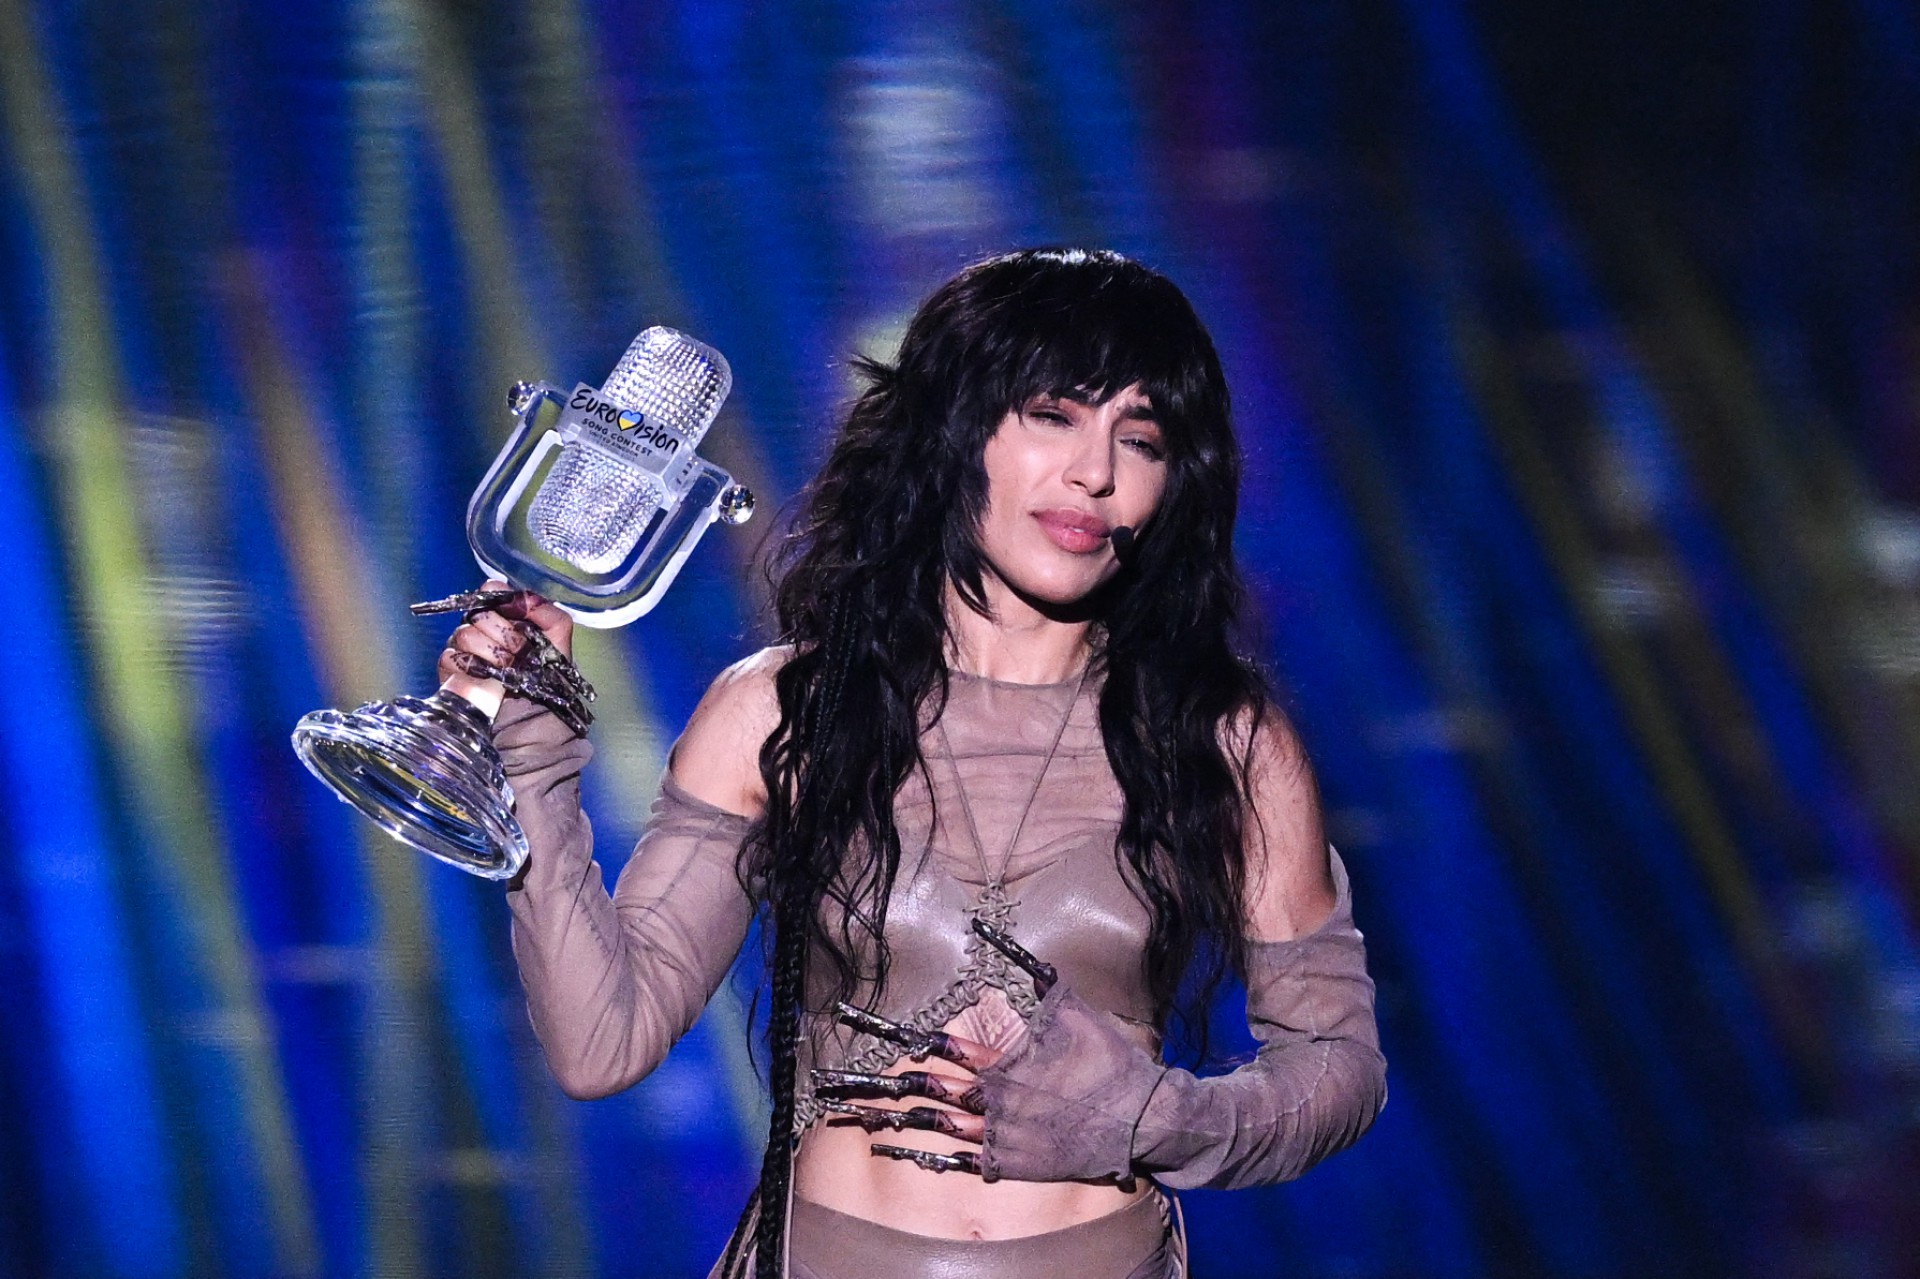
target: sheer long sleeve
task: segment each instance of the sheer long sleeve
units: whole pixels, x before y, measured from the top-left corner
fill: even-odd
[[[646,830],[610,896],[593,853],[591,825],[580,808],[578,778],[593,750],[550,713],[522,699],[507,700],[493,733],[516,797],[516,812],[532,848],[526,870],[508,894],[514,951],[535,1031],[551,1071],[567,1095],[584,1099],[610,1095],[644,1078],[693,1024],[727,972],[748,931],[755,905],[736,877],[736,859],[751,826],[749,819],[697,800],[665,775]]]
[[[1348,877],[1336,853],[1333,864],[1338,900],[1328,919],[1311,934],[1282,943],[1253,943],[1248,959],[1248,1016],[1261,1049],[1252,1061],[1224,1075],[1203,1078],[1165,1065],[1124,1032],[1116,1018],[1090,1008],[1062,984],[1048,993],[1020,1046],[980,1077],[986,1105],[985,1176],[1030,1180],[1094,1179],[1148,1172],[1170,1187],[1235,1187],[1289,1180],[1360,1138],[1385,1104],[1385,1062],[1380,1053],[1362,936],[1353,925]]]

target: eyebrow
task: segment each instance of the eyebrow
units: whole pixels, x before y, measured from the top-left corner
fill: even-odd
[[[1149,401],[1143,400],[1123,411],[1122,417],[1127,420],[1149,423],[1157,426],[1161,424]],[[1039,400],[1070,401],[1084,406],[1090,407],[1106,401],[1097,401],[1072,392],[1041,392],[1029,398],[1029,404]]]

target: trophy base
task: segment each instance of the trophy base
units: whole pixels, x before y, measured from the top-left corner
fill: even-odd
[[[519,872],[529,852],[526,836],[513,814],[514,798],[484,715],[464,699],[443,690],[427,698],[401,697],[386,703],[369,703],[350,713],[323,709],[302,717],[293,734],[293,746],[304,764],[341,798],[403,842],[463,870],[493,880],[508,880]]]

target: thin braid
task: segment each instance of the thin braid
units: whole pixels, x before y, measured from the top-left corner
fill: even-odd
[[[827,620],[829,644],[833,646],[834,658],[830,666],[821,719],[822,725],[831,725],[836,718],[844,693],[852,656],[847,650],[845,596],[837,596],[830,602]]]
[[[774,936],[769,1037],[771,1046],[769,1076],[772,1106],[757,1198],[760,1207],[755,1232],[755,1279],[781,1279],[784,1268],[786,1214],[793,1165],[797,1064],[809,938],[807,919],[818,899],[798,865],[806,853],[802,843],[818,837],[817,797],[811,757],[804,751],[799,754],[801,780],[792,801],[794,820],[784,823],[789,847],[772,849],[777,858],[768,866]],[[829,606],[820,696],[810,699],[809,714],[802,720],[809,741],[817,741],[835,730],[853,656],[850,629],[853,622],[842,597],[836,597]]]
[[[758,1186],[749,1195],[746,1203],[730,1237],[718,1271],[722,1279],[740,1279],[739,1267],[745,1262],[745,1242],[752,1237],[760,1196]]]
[[[801,990],[804,978],[806,934],[799,921],[793,918],[795,904],[789,896],[776,911],[776,935],[770,1030],[773,1041],[770,1081],[773,1103],[758,1195],[761,1210],[756,1231],[755,1279],[780,1279],[784,1268],[786,1209],[791,1181]]]

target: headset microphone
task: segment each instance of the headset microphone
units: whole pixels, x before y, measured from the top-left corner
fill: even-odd
[[[1135,542],[1135,534],[1132,526],[1114,526],[1109,535],[1115,559],[1124,565],[1132,556]]]

